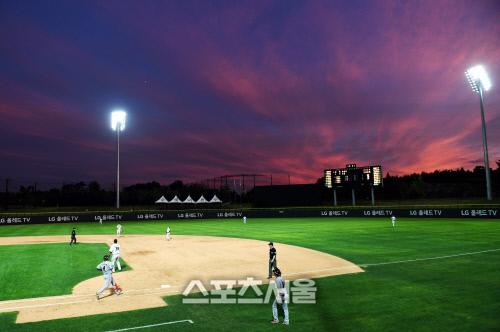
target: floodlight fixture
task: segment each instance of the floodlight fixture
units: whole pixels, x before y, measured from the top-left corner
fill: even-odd
[[[479,94],[480,107],[482,130],[483,151],[484,155],[485,181],[486,179],[486,192],[487,200],[492,200],[492,195],[491,178],[489,164],[488,151],[486,129],[484,109],[484,91],[489,91],[492,85],[487,73],[485,69],[482,65],[477,65],[470,68],[465,72],[467,79],[473,90],[475,92]]]
[[[125,129],[126,117],[126,112],[122,110],[116,110],[111,113],[111,126],[112,130],[116,131],[117,135],[117,162],[116,183],[116,209],[120,208],[120,132]]]
[[[487,73],[485,69],[482,65],[478,65],[468,69],[465,73],[468,80],[474,92],[479,93],[481,89],[483,91],[487,91],[491,89],[492,84]]]
[[[122,110],[116,110],[111,113],[111,128],[115,131],[122,131],[125,129],[126,117],[126,112]]]

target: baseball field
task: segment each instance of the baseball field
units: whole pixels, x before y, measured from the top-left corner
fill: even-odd
[[[94,293],[102,284],[102,274],[96,268],[114,238],[116,223],[93,223],[9,226],[0,227],[0,331],[277,331],[500,331],[500,225],[499,221],[458,219],[400,219],[393,228],[389,219],[324,218],[291,219],[249,219],[246,225],[239,219],[154,222],[126,222],[120,242],[122,246],[122,271],[114,275],[125,291],[121,296],[109,295],[97,301]],[[214,279],[231,280],[252,277],[263,279],[264,284],[258,287],[266,295],[268,247],[269,240],[274,242],[278,252],[277,260],[285,279],[311,278],[315,281],[314,303],[290,303],[290,326],[271,324],[271,303],[184,304],[182,292],[187,280],[200,279],[205,284]],[[77,229],[78,245],[69,247],[70,233],[73,226]],[[166,241],[164,235],[167,224],[172,228],[172,241]],[[200,292],[188,296],[190,300],[205,299]],[[248,292],[238,300],[256,298],[256,293]]]

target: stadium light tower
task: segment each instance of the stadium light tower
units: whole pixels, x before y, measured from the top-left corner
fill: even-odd
[[[117,167],[116,190],[116,209],[120,208],[120,180],[119,182],[120,176],[120,132],[125,129],[126,117],[126,112],[120,110],[116,110],[111,113],[111,128],[117,132]]]
[[[488,154],[485,120],[483,102],[484,104],[483,95],[484,91],[488,91],[492,85],[484,66],[478,65],[468,69],[465,73],[468,80],[471,86],[473,91],[479,94],[482,126],[482,136],[484,156],[484,162],[486,181],[487,196],[487,200],[492,200],[491,179],[490,174]]]

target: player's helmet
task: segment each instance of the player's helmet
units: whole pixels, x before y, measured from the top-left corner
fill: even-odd
[[[281,276],[281,272],[280,269],[276,267],[277,268],[274,268],[273,272],[277,277]]]
[[[109,255],[104,255],[103,259],[104,261],[108,261],[109,259]]]

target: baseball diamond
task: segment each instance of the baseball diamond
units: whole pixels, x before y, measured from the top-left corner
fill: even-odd
[[[91,300],[94,296],[93,290],[99,288],[102,282],[100,277],[89,279],[74,286],[72,294],[66,297],[49,297],[0,302],[0,313],[12,310],[19,311],[16,322],[23,323],[142,309],[160,307],[167,305],[162,296],[181,293],[190,280],[200,280],[207,284],[221,275],[226,279],[244,279],[248,277],[262,278],[266,276],[266,263],[259,257],[266,242],[260,241],[221,237],[193,236],[176,236],[175,241],[165,241],[162,236],[144,235],[130,235],[120,239],[123,246],[122,253],[133,270],[116,274],[121,286],[126,290],[120,298],[113,297],[106,301]],[[361,268],[350,262],[325,253],[300,247],[281,244],[277,244],[284,257],[280,265],[291,273],[290,280],[362,272]],[[48,236],[26,237],[1,238],[0,245],[13,245],[43,243],[56,243],[65,242],[65,236]],[[104,235],[84,235],[79,238],[82,243],[107,243],[111,237]],[[162,291],[159,284],[168,283],[170,287]],[[227,248],[232,248],[228,253]]]
[[[244,331],[269,331],[270,303],[256,304],[184,304],[182,294],[190,280],[200,280],[209,292],[215,290],[210,279],[239,280],[249,277],[264,281],[260,288],[264,294],[267,288],[269,251],[268,243],[271,239],[279,255],[278,263],[285,283],[312,278],[316,286],[315,304],[289,303],[290,328],[295,331],[332,330],[397,331],[411,326],[411,330],[425,330],[439,325],[443,331],[491,330],[500,326],[496,316],[500,289],[495,277],[499,271],[498,258],[500,254],[500,225],[493,221],[443,219],[427,220],[399,218],[394,228],[389,218],[368,219],[338,218],[254,219],[245,225],[238,218],[222,220],[169,221],[168,225],[174,232],[170,242],[165,239],[166,222],[125,222],[127,234],[120,237],[122,270],[113,274],[123,291],[122,295],[114,296],[110,289],[97,301],[94,293],[102,284],[102,275],[91,271],[96,265],[82,262],[99,262],[100,256],[89,252],[94,248],[106,255],[115,237],[116,224],[83,223],[74,225],[78,233],[78,243],[72,246],[66,245],[73,224],[43,225],[23,225],[0,227],[0,276],[3,280],[0,295],[0,329],[10,331],[75,330],[110,331],[145,326],[154,326],[159,330],[179,329],[196,332],[202,325],[205,331],[222,331],[231,326],[243,326]],[[414,307],[430,306],[442,313],[438,318],[430,311],[413,317]],[[164,322],[191,320],[193,324],[168,324]],[[471,318],[466,322],[454,320],[463,314]],[[204,295],[195,289],[194,299],[202,299]],[[7,259],[14,251],[17,257],[15,261]],[[396,308],[399,312],[398,316],[389,313]]]

